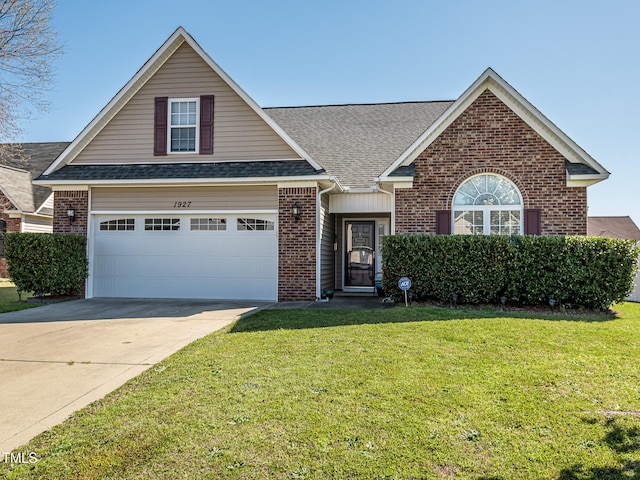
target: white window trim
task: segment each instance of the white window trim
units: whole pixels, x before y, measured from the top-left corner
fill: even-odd
[[[461,182],[453,196],[453,203],[461,187],[474,178],[479,176],[490,175],[503,178],[510,182],[514,187],[519,199],[519,205],[458,205],[452,204],[451,211],[451,232],[455,235],[455,220],[456,212],[471,211],[483,211],[483,235],[490,235],[491,224],[490,223],[490,212],[495,211],[520,211],[520,217],[519,234],[524,236],[524,203],[522,195],[516,184],[508,178],[500,174],[489,172],[484,172],[479,174],[473,175]]]
[[[172,155],[195,154],[199,154],[200,120],[200,100],[197,96],[192,98],[168,98],[167,117],[167,154]],[[173,128],[185,128],[188,126],[172,126],[171,121],[171,110],[172,103],[178,103],[182,102],[195,102],[196,108],[195,135],[195,151],[171,151],[171,133]],[[189,126],[187,127],[191,128],[193,127]]]
[[[490,213],[493,211],[516,211],[520,213],[519,235],[524,235],[524,210],[522,205],[508,206],[510,205],[496,206],[470,205],[461,205],[459,206],[454,206],[451,212],[451,230],[455,235],[455,217],[457,212],[472,211],[483,211],[483,235],[490,235],[491,224],[490,219]]]

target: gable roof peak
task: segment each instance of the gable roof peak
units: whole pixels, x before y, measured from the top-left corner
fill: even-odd
[[[302,158],[317,170],[322,170],[321,166],[316,162],[278,125],[263,110],[204,50],[183,27],[179,26],[163,44],[112,99],[43,173],[43,175],[47,175],[68,164],[81,152],[167,61],[184,43],[188,44],[207,65],[278,135]]]
[[[589,185],[608,178],[609,172],[572,140],[490,67],[483,72],[441,116],[436,122],[432,125],[395,161],[384,171],[379,180],[389,177],[397,168],[409,165],[456,119],[484,92],[488,90],[504,103],[517,115],[535,131],[546,140],[570,162],[584,165],[589,167],[596,173],[586,180]]]

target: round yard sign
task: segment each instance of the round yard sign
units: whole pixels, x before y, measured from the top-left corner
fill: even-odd
[[[401,277],[398,282],[398,286],[401,290],[406,291],[410,289],[412,285],[411,280],[407,277]]]

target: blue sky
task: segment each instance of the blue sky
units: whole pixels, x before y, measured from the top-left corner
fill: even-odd
[[[58,0],[53,20],[65,48],[49,98],[53,109],[26,124],[23,141],[71,141],[179,26],[183,26],[209,54],[261,107],[278,106],[456,99],[488,66],[492,68],[610,172],[610,179],[589,188],[589,215],[630,215],[640,227],[640,93],[640,2],[633,0],[610,0],[606,2],[562,0],[503,1],[357,0],[290,1],[248,0],[219,1],[113,0],[98,3],[84,0]]]

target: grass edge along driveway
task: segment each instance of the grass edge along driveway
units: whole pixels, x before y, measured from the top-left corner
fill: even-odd
[[[15,285],[8,279],[4,278],[0,278],[0,314],[15,311],[31,308],[38,306],[37,304],[27,304],[25,301],[30,294],[26,292],[22,293],[22,302],[19,302],[19,299]]]
[[[133,478],[432,479],[619,479],[640,477],[640,305],[628,303],[619,306],[620,318],[544,316],[489,310],[414,307],[364,311],[267,310],[240,320],[234,325],[195,342],[17,451],[26,462],[0,462],[0,473],[11,478]]]

